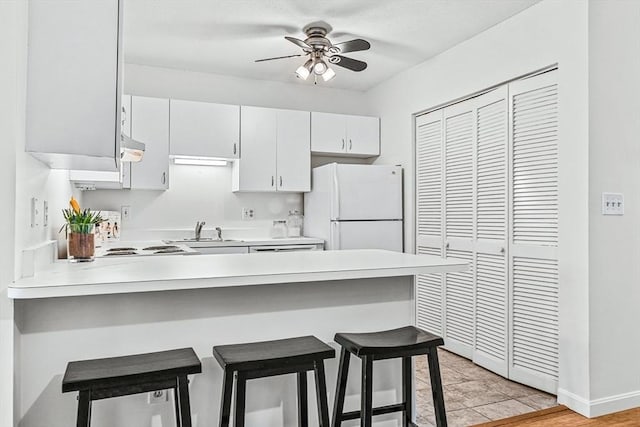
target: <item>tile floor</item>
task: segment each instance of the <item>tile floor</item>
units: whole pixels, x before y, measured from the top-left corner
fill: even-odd
[[[476,365],[470,361],[445,350],[439,349],[439,358],[449,427],[462,427],[505,418],[557,405],[556,397],[548,394],[508,380]],[[415,357],[417,374],[416,389],[417,422],[420,427],[435,427],[435,421],[429,375],[426,357]]]

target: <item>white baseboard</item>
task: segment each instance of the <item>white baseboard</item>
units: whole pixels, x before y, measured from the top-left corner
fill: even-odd
[[[588,400],[574,394],[563,389],[558,389],[558,403],[562,404],[568,407],[572,410],[588,418],[592,418],[637,407],[640,407],[640,390],[606,397],[592,400]]]

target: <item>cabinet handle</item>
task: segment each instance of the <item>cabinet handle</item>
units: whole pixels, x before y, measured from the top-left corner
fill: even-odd
[[[271,176],[271,185],[273,188],[274,184],[274,176]]]
[[[345,140],[346,139],[342,138],[342,145],[341,149],[344,150],[345,148]]]
[[[236,155],[237,153],[237,143],[234,143],[233,146],[233,154]]]
[[[279,180],[280,187],[282,187],[283,183],[282,175],[281,177],[280,175]]]
[[[162,173],[161,182],[163,185],[166,184],[166,172],[164,172]]]
[[[349,151],[353,150],[352,149],[352,140],[350,137],[349,142]]]
[[[502,254],[505,254],[505,249],[503,246],[500,250],[501,255]]]
[[[447,242],[445,248],[446,249],[448,250],[450,248],[450,244],[451,243]]]

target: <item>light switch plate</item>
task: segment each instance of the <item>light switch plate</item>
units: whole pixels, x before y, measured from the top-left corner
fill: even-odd
[[[624,215],[624,199],[623,194],[619,193],[602,193],[602,215]]]

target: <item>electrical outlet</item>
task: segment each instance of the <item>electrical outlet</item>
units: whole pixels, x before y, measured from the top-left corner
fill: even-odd
[[[48,205],[48,201],[45,200],[43,203],[43,226],[46,227],[48,226],[49,216]]]
[[[254,218],[254,210],[250,208],[242,208],[242,219],[245,220],[250,220]]]
[[[163,403],[168,401],[168,390],[157,390],[148,393],[148,403],[150,404],[154,404]]]
[[[32,197],[30,201],[30,224],[32,228],[34,228],[39,225],[38,224],[39,209],[38,208],[38,200],[36,197]]]
[[[130,218],[130,206],[126,205],[122,205],[124,206],[121,206],[121,219],[122,221],[127,220]]]
[[[602,215],[624,215],[624,199],[623,194],[617,193],[602,193]]]

